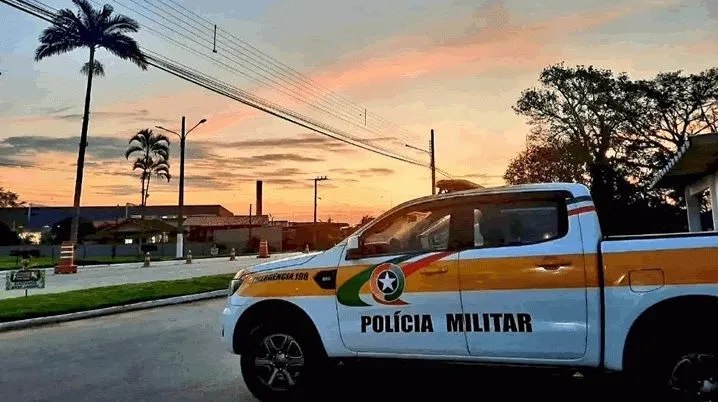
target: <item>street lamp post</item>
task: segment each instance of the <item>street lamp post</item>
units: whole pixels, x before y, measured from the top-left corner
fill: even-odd
[[[430,156],[431,181],[432,190],[432,195],[436,195],[436,179],[435,152],[435,148],[434,131],[435,130],[431,129],[430,138],[430,150],[428,151],[424,149],[413,146],[408,144],[404,144],[406,147],[426,153]]]
[[[184,204],[184,179],[185,151],[186,139],[190,132],[200,125],[206,122],[206,119],[202,119],[193,127],[189,130],[185,132],[185,116],[182,116],[181,123],[181,134],[165,128],[161,126],[154,126],[157,128],[174,134],[178,136],[180,140],[180,172],[179,189],[178,212],[177,237],[176,250],[176,258],[182,258],[184,255],[184,244],[183,240],[184,232],[184,228],[183,224],[184,218],[183,210]]]

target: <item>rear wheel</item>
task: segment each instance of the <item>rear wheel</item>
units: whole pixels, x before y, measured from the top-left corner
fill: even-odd
[[[316,379],[323,360],[314,341],[299,330],[289,327],[260,327],[249,337],[247,347],[241,356],[241,366],[243,378],[249,390],[254,396],[263,401],[289,401],[301,399],[306,393],[311,383]]]
[[[634,355],[634,360],[627,369],[633,381],[634,388],[637,393],[654,395],[661,400],[689,402],[718,402],[718,348],[715,342],[707,338],[705,333],[700,335],[697,339],[685,336],[675,338],[668,343],[664,343],[662,349],[657,347],[643,350],[642,353]]]

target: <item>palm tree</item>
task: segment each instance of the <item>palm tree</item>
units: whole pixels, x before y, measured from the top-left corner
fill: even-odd
[[[168,183],[171,178],[171,174],[168,172],[170,167],[168,161],[160,158],[150,158],[147,159],[137,158],[133,165],[133,170],[141,170],[141,177],[143,181],[143,209],[147,204],[147,200],[149,196],[150,181],[153,176],[161,179],[165,179]]]
[[[125,151],[125,156],[128,160],[133,154],[139,154],[133,165],[133,170],[141,170],[141,196],[142,216],[144,219],[144,209],[148,195],[150,180],[152,176],[166,179],[169,183],[171,176],[169,172],[169,151],[170,141],[168,137],[162,134],[156,134],[150,129],[142,129],[129,140],[129,148]]]
[[[131,61],[143,70],[147,70],[147,61],[135,40],[125,34],[138,32],[139,24],[131,18],[113,13],[113,8],[109,5],[105,5],[99,10],[94,9],[87,0],[72,0],[78,10],[77,15],[68,9],[59,10],[53,19],[53,25],[43,31],[39,39],[40,43],[35,53],[36,62],[51,56],[66,53],[79,48],[89,48],[89,61],[81,68],[81,73],[87,76],[87,82],[82,126],[77,163],[77,170],[73,205],[75,210],[71,228],[70,241],[77,242],[85,154],[87,143],[92,82],[94,76],[104,76],[104,66],[94,58],[96,51],[101,48],[122,59]]]

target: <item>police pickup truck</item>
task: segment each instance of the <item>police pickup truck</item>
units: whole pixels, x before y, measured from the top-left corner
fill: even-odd
[[[290,400],[304,393],[326,363],[356,358],[418,359],[481,364],[562,367],[581,372],[624,372],[633,383],[706,401],[718,394],[718,339],[714,327],[718,310],[718,237],[716,232],[603,238],[590,192],[584,185],[553,183],[470,190],[420,198],[395,207],[327,251],[261,264],[236,273],[222,315],[222,338],[228,349],[239,356],[244,380],[252,393],[261,400]]]

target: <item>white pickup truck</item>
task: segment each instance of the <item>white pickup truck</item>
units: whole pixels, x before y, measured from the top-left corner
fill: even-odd
[[[420,198],[395,207],[328,251],[261,264],[238,272],[231,284],[222,317],[222,339],[232,353],[239,354],[243,377],[250,391],[261,400],[289,400],[305,394],[325,363],[360,358],[418,359],[481,364],[563,367],[581,372],[625,372],[635,384],[651,385],[652,389],[678,393],[701,400],[714,400],[718,394],[718,340],[714,326],[718,312],[718,232],[603,238],[590,192],[584,185],[553,183],[470,190]]]

